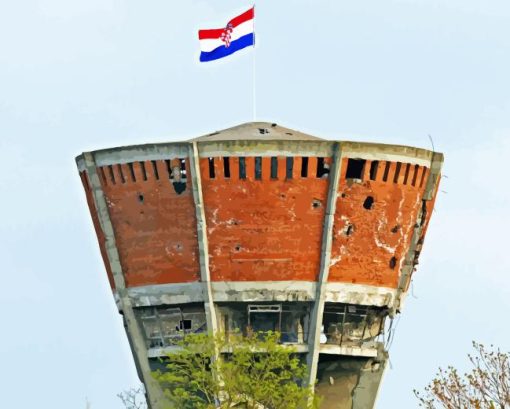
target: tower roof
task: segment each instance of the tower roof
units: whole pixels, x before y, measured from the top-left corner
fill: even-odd
[[[291,129],[280,126],[275,123],[263,122],[249,122],[216,132],[191,139],[191,141],[203,142],[210,141],[246,140],[279,140],[302,141],[307,140],[320,141],[325,139],[310,135]]]

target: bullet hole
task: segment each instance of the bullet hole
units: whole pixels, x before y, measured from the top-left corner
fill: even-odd
[[[318,208],[322,206],[322,204],[320,200],[316,199],[315,198],[312,202],[312,207],[314,208]]]
[[[286,195],[282,193],[281,195],[280,193],[280,198],[284,199],[286,196]]]
[[[397,260],[396,257],[393,257],[390,259],[389,266],[392,270],[393,269],[396,267]]]
[[[400,225],[397,225],[395,226],[391,229],[392,234],[393,233],[397,233],[398,229],[399,231]]]
[[[241,250],[241,246],[239,244],[235,246],[235,251],[239,252]]]
[[[266,134],[270,133],[269,132],[269,130],[264,128],[258,128],[259,133],[263,135]]]
[[[341,196],[343,198],[345,198],[347,195],[344,193],[342,193]]]
[[[374,202],[374,198],[372,196],[368,196],[365,200],[363,204],[363,206],[366,210],[370,210],[372,207]]]
[[[138,200],[140,203],[144,203],[144,195],[142,194],[138,194]]]
[[[346,173],[346,179],[362,179],[364,168],[366,161],[367,160],[359,159],[348,159],[348,161]]]
[[[176,193],[179,195],[183,193],[186,189],[186,183],[184,182],[180,182],[181,181],[177,182],[173,182],[172,184]]]
[[[183,246],[179,243],[178,244],[177,243],[175,247],[176,249],[177,250],[182,250]]]
[[[349,236],[353,233],[354,229],[354,227],[351,223],[350,225],[348,225],[346,230],[345,233],[348,237]]]

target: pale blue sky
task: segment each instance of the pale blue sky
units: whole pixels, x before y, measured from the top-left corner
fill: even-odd
[[[107,282],[74,159],[81,151],[128,144],[184,139],[252,120],[252,50],[245,50],[222,62],[199,65],[196,29],[219,27],[251,4],[237,1],[0,0],[0,259],[1,293],[0,382],[2,408],[83,409],[87,395],[94,409],[121,409],[116,393],[137,383],[130,351]],[[427,135],[432,134],[436,149],[445,153],[444,180],[426,241],[413,287],[415,297],[409,296],[390,352],[392,367],[386,375],[377,409],[417,408],[411,389],[429,381],[439,365],[463,365],[473,339],[510,349],[508,317],[510,302],[508,242],[510,193],[510,4],[507,0],[277,1],[262,0],[257,3],[257,119],[266,120],[324,137],[405,144],[431,148]]]

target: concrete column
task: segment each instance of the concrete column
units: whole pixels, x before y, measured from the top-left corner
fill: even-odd
[[[339,142],[335,142],[333,146],[333,152],[332,165],[330,169],[328,195],[325,216],[323,226],[322,242],[320,268],[315,300],[311,315],[310,325],[310,329],[308,337],[309,351],[307,356],[308,374],[308,384],[313,387],[316,380],[320,343],[320,337],[325,301],[326,286],[328,279],[331,255],[332,241],[332,233],[338,193],[338,188],[341,171],[341,150]]]
[[[199,160],[198,147],[196,142],[191,142],[189,150],[189,155],[193,195],[196,210],[197,228],[198,243],[200,267],[201,281],[203,284],[203,291],[205,311],[208,331],[214,334],[217,332],[217,327],[216,312],[214,306],[212,288],[210,279],[209,260],[207,231],[206,220],[204,208],[200,167]]]
[[[127,293],[124,276],[116,244],[113,226],[111,222],[108,207],[106,201],[96,169],[97,168],[93,154],[89,152],[84,154],[85,167],[91,188],[95,206],[101,228],[106,239],[105,244],[108,261],[112,272],[115,285],[119,300],[119,305],[122,312],[138,370],[146,389],[148,404],[150,409],[164,409],[164,400],[161,388],[151,375],[151,371],[148,360],[147,350],[142,330],[135,316],[131,302]]]

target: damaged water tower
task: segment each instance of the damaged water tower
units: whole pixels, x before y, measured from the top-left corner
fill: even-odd
[[[384,342],[385,321],[400,312],[423,244],[439,182],[443,154],[406,146],[326,140],[268,123],[249,123],[188,141],[123,147],[87,152],[76,159],[111,288],[123,319],[140,378],[145,383],[151,409],[160,409],[160,391],[149,373],[159,366],[159,361],[185,333],[279,330],[282,343],[292,345],[308,364],[310,383],[317,381],[316,391],[323,397],[322,408],[370,409],[374,406],[388,358]]]

